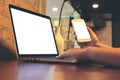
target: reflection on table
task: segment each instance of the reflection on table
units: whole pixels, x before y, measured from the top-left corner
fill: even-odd
[[[106,67],[102,65],[98,65],[94,64],[90,65],[78,65],[62,64],[46,63],[40,63],[26,62],[12,61],[9,61],[5,62],[0,62],[0,80],[120,80],[119,74],[120,76],[120,69],[118,68],[114,68]]]

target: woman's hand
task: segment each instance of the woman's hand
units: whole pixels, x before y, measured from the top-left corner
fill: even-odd
[[[57,58],[73,58],[78,59],[84,61],[86,58],[86,50],[85,49],[75,48],[73,49],[71,49],[63,52],[63,53],[56,57]]]

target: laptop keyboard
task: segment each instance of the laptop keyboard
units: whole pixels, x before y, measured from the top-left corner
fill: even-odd
[[[51,57],[39,58],[33,58],[29,57],[31,58],[21,58],[22,61],[35,62],[52,62],[65,63],[76,63],[78,61],[75,59],[68,58],[66,59],[56,59],[55,57]]]

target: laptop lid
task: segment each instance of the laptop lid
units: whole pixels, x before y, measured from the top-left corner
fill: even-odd
[[[48,16],[43,15],[29,10],[24,9],[14,5],[10,4],[9,5],[9,9],[12,23],[14,35],[17,49],[18,54],[21,56],[39,56],[37,55],[42,56],[56,56],[58,55],[58,51],[57,48],[54,34],[51,22],[51,18]]]

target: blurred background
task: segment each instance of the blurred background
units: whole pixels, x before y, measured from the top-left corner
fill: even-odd
[[[64,3],[63,10],[62,8],[61,21],[60,25],[61,27],[61,34],[63,37],[65,44],[64,50],[70,49],[76,47],[78,47],[76,43],[75,44],[74,36],[73,34],[74,30],[71,24],[71,20],[78,18],[76,19],[82,18],[85,20],[87,25],[92,29],[93,29],[96,34],[99,38],[101,42],[107,45],[115,47],[120,47],[120,13],[120,0],[0,0],[0,41],[5,45],[14,51],[16,51],[16,50],[13,33],[12,31],[12,27],[8,8],[8,4],[13,4],[39,13],[50,16],[52,20],[53,24],[53,29],[55,29],[55,26],[59,26],[55,24],[54,23],[59,21],[59,17],[62,4]]]

